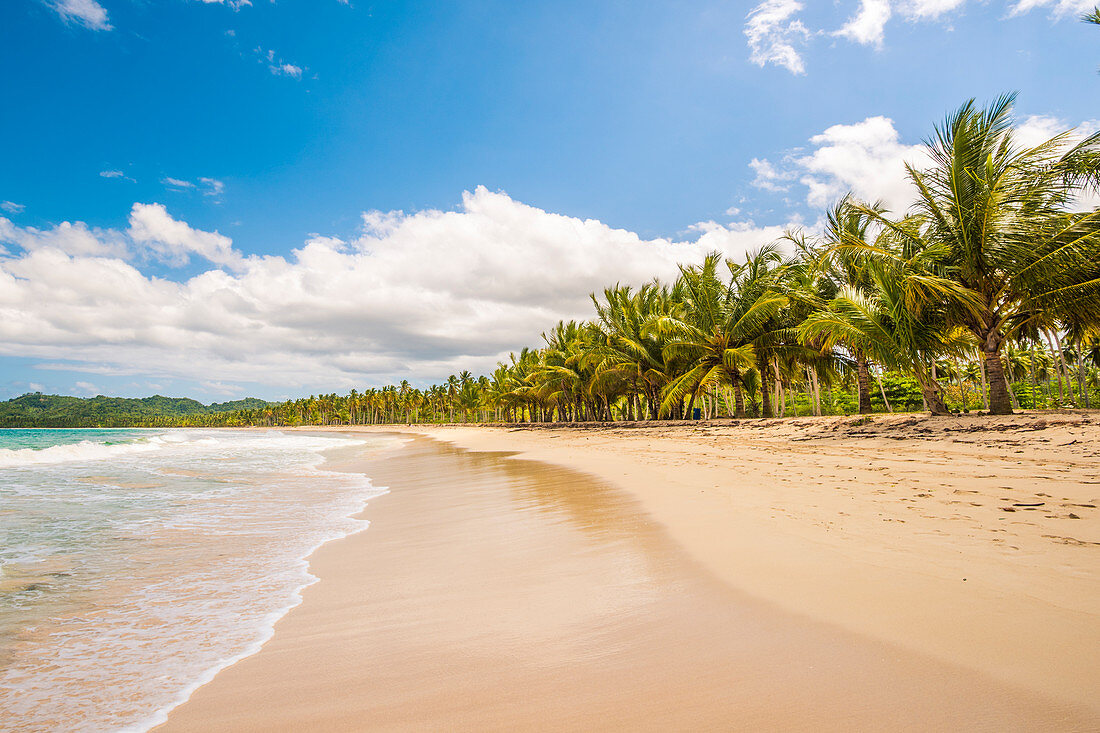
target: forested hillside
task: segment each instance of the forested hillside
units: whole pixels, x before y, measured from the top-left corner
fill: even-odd
[[[119,427],[185,425],[206,425],[215,422],[214,416],[242,410],[259,410],[270,404],[257,398],[205,405],[193,399],[156,396],[135,399],[100,396],[89,398],[33,393],[0,403],[0,427],[41,427],[64,428],[87,427]]]

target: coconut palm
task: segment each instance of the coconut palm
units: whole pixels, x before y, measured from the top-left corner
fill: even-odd
[[[1065,133],[1031,148],[1021,148],[1015,141],[1011,117],[1014,95],[1006,95],[982,111],[971,100],[946,119],[927,146],[932,165],[922,170],[907,163],[907,172],[918,193],[913,215],[895,223],[870,207],[862,208],[912,247],[935,254],[934,271],[958,284],[961,297],[947,303],[947,319],[971,332],[982,352],[989,384],[989,406],[993,414],[1011,414],[1012,408],[1000,355],[1004,344],[1029,323],[1040,318],[1071,318],[1088,324],[1100,322],[1100,210],[1075,214],[1068,209],[1083,184],[1095,186],[1100,179],[1100,132],[1073,146]]]
[[[766,278],[754,278],[761,270],[753,260],[775,259],[778,255],[776,246],[768,246],[749,256],[743,264],[724,261],[731,278],[726,282],[717,274],[723,258],[717,253],[710,253],[699,267],[681,268],[683,299],[681,311],[655,319],[651,329],[670,339],[664,351],[668,356],[683,356],[692,366],[665,387],[661,409],[666,415],[688,395],[693,396],[700,387],[727,385],[732,387],[735,400],[735,417],[746,417],[742,380],[742,374],[755,365],[755,340],[761,335],[768,320],[787,304],[787,298],[770,288]]]
[[[892,235],[888,229],[874,244],[876,256],[867,260],[863,287],[843,286],[824,308],[809,315],[798,327],[799,336],[805,340],[818,339],[829,349],[838,343],[865,354],[887,367],[902,370],[917,379],[929,410],[934,414],[948,413],[934,370],[935,359],[946,354],[963,355],[974,343],[948,319],[946,303],[969,302],[973,296],[956,282],[930,273],[929,266],[935,263],[935,253],[919,249],[915,251],[889,243]],[[855,242],[842,246],[858,251],[867,251],[868,245]]]
[[[827,214],[825,231],[821,240],[822,250],[817,264],[833,286],[834,294],[844,289],[846,293],[868,294],[873,284],[867,268],[867,257],[865,251],[873,218],[867,215],[850,194],[842,198]],[[852,357],[856,370],[859,414],[868,414],[872,413],[870,368],[865,350],[859,340],[851,342],[839,341]],[[882,213],[883,207],[876,203],[870,209]]]

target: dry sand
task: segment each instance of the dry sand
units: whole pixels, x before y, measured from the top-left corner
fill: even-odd
[[[1097,730],[1100,723],[1100,435],[1094,415],[1023,415],[1010,418],[878,416],[869,424],[850,418],[596,429],[410,428],[467,450],[420,438],[393,455],[357,467],[393,489],[367,506],[368,531],[322,547],[310,564],[320,579],[258,654],[224,671],[172,714],[163,730],[668,730],[673,729],[886,730]]]

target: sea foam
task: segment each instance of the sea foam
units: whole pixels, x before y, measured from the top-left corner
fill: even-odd
[[[0,466],[0,503],[15,510],[0,517],[7,541],[0,549],[5,588],[0,606],[0,654],[10,661],[0,673],[0,717],[20,730],[147,730],[221,669],[254,652],[271,636],[275,621],[300,602],[302,590],[317,579],[308,572],[308,556],[322,543],[365,529],[367,522],[356,517],[368,499],[383,492],[364,476],[323,470],[323,452],[335,449],[362,451],[391,444],[385,439],[254,431],[135,431],[128,435],[66,434],[66,444],[0,451],[0,456],[19,459]]]

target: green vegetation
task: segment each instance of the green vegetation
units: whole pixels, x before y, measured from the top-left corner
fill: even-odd
[[[822,236],[788,232],[793,257],[774,242],[736,262],[711,253],[699,266],[683,267],[674,283],[652,282],[637,289],[617,284],[592,297],[596,313],[592,321],[560,323],[543,335],[545,347],[519,351],[490,375],[476,378],[466,372],[423,390],[402,384],[339,396],[332,394],[274,404],[203,406],[192,401],[81,400],[30,395],[0,406],[0,423],[10,425],[69,419],[76,425],[267,425],[646,420],[730,416],[737,418],[927,410],[934,414],[981,409],[1003,415],[1020,408],[1089,407],[1100,402],[1100,209],[1077,211],[1074,205],[1082,188],[1100,189],[1100,132],[1074,144],[1065,133],[1028,149],[1017,143],[1010,116],[1014,98],[1008,96],[981,110],[970,101],[946,119],[927,144],[928,167],[907,169],[917,197],[907,212],[897,215],[847,195],[828,212]],[[35,400],[75,400],[50,409],[34,407]]]
[[[81,398],[33,393],[0,403],[0,425],[7,427],[48,427],[55,428],[196,426],[224,424],[230,415],[261,410],[270,404],[265,401],[253,398],[206,406],[192,399],[157,396],[135,399],[99,396],[87,399]]]

